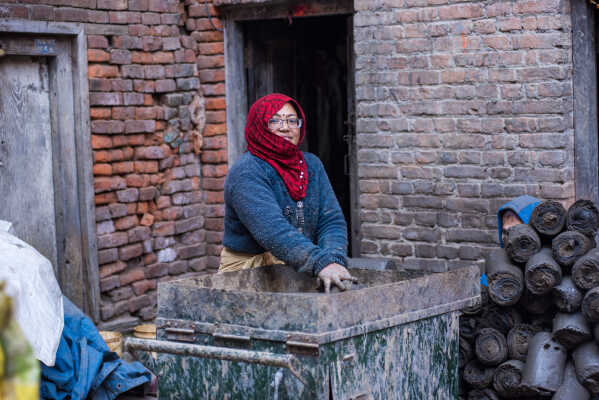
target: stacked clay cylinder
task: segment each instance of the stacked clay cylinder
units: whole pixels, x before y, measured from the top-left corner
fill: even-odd
[[[460,320],[459,363],[460,400],[532,399],[575,400],[599,399],[599,250],[596,246],[596,237],[599,225],[599,213],[595,204],[587,200],[577,200],[567,210],[558,202],[549,200],[539,203],[532,213],[528,224],[519,224],[508,229],[503,241],[504,247],[493,249],[487,253],[485,266],[488,286],[481,286],[481,304],[463,311]]]

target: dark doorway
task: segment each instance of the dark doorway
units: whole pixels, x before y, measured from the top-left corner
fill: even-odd
[[[305,110],[307,122],[307,136],[301,148],[318,156],[323,163],[346,219],[351,243],[350,156],[353,134],[353,125],[349,116],[353,107],[353,85],[347,76],[353,76],[352,63],[351,16],[335,16],[277,20],[264,20],[244,22],[244,62],[246,75],[248,108],[257,99],[269,93],[280,92],[296,98]]]

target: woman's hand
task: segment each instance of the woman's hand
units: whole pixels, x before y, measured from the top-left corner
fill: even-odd
[[[331,283],[337,286],[341,290],[345,290],[346,288],[342,281],[345,280],[355,282],[357,282],[357,278],[353,277],[346,268],[341,265],[336,263],[333,263],[328,265],[323,269],[319,272],[318,277],[324,286],[325,293],[330,293]]]

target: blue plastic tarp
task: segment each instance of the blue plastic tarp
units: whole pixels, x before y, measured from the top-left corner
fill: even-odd
[[[70,301],[63,295],[64,311],[64,326],[56,357],[56,364],[52,367],[48,367],[42,364],[42,372],[41,395],[42,399],[77,399],[112,400],[122,393],[149,382],[152,374],[138,362],[127,363],[120,359],[116,353],[111,352],[90,319]]]

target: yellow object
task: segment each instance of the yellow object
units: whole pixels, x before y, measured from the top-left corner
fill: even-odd
[[[112,331],[99,331],[100,334],[106,343],[110,350],[116,353],[120,357],[122,357],[122,334],[118,332]]]
[[[3,293],[2,284],[0,287],[0,399],[5,400],[32,400],[39,399],[41,372],[40,364],[34,356],[32,349],[22,333],[16,321],[11,314],[11,299]]]
[[[156,337],[156,325],[154,324],[143,324],[135,327],[134,330],[133,335],[138,338],[147,339],[155,339]]]
[[[258,254],[244,253],[231,250],[225,247],[222,248],[220,264],[218,272],[230,272],[270,265],[279,264],[286,264],[278,259],[269,252]]]

